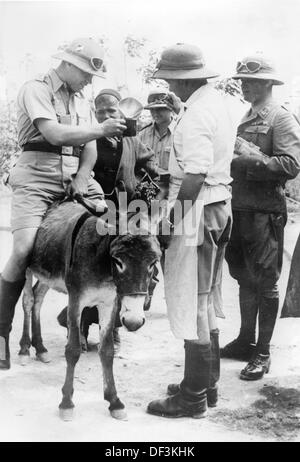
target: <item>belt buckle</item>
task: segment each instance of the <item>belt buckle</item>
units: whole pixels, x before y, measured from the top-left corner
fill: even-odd
[[[73,154],[73,147],[71,146],[62,146],[62,150],[61,151],[62,155],[67,155],[72,156]]]

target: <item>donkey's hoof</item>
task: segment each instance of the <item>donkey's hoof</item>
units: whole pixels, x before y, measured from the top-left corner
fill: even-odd
[[[19,353],[18,358],[19,356],[19,363],[21,366],[25,366],[29,364],[30,360],[30,354],[29,352],[25,354],[23,353]]]
[[[59,414],[60,418],[64,421],[72,421],[73,419],[74,414],[74,410],[73,408],[63,409],[60,408],[59,410]]]
[[[110,411],[112,417],[118,420],[122,420],[127,421],[128,419],[128,417],[126,411],[123,409],[115,409]]]
[[[51,360],[49,356],[49,353],[47,352],[43,352],[41,353],[37,353],[36,356],[36,360],[40,361],[44,363],[48,363],[52,361]]]

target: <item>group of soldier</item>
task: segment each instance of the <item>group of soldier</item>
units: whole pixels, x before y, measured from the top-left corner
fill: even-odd
[[[206,66],[202,52],[197,46],[179,43],[164,49],[152,79],[163,79],[169,86],[169,90],[157,89],[149,93],[146,109],[151,111],[152,121],[135,136],[123,136],[127,123],[119,107],[122,95],[114,89],[102,89],[95,99],[93,111],[81,91],[95,76],[104,77],[103,51],[93,39],[76,39],[63,51],[53,56],[62,62],[45,75],[25,83],[18,94],[18,140],[22,152],[9,177],[9,183],[12,190],[12,211],[13,251],[0,279],[0,370],[10,369],[9,338],[16,304],[24,286],[25,272],[38,228],[49,206],[67,194],[72,197],[86,197],[99,208],[106,197],[118,202],[118,194],[123,190],[132,200],[142,171],[147,172],[160,188],[160,198],[168,198],[168,209],[161,217],[159,238],[164,251],[163,268],[166,300],[171,329],[176,337],[184,340],[184,376],[180,384],[170,384],[167,389],[169,398],[151,401],[147,409],[148,413],[169,417],[204,417],[208,407],[217,406],[220,371],[220,356],[248,362],[239,375],[242,380],[259,380],[270,370],[270,344],[279,308],[278,280],[281,272],[283,251],[283,234],[287,216],[284,188],[287,180],[295,178],[300,170],[300,127],[294,116],[272,97],[272,87],[283,83],[270,60],[260,54],[249,56],[238,62],[233,79],[240,80],[243,97],[251,105],[237,128],[228,106],[228,99],[216,88],[212,80],[220,75]],[[228,263],[231,276],[238,281],[241,325],[237,338],[220,350],[217,317],[223,317],[221,287],[224,257]],[[187,212],[200,209],[198,227],[197,245],[186,245],[186,236],[176,232],[176,227],[185,220]],[[180,215],[174,212],[177,204],[182,204]],[[170,233],[160,233],[168,227]]]

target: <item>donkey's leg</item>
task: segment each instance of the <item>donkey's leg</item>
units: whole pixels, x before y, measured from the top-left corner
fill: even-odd
[[[83,308],[80,304],[78,294],[73,294],[69,296],[68,311],[68,339],[65,351],[65,356],[67,364],[66,375],[65,381],[62,390],[63,397],[59,406],[61,418],[66,421],[72,420],[74,404],[73,403],[72,398],[74,390],[73,386],[75,367],[79,359],[81,353],[80,332],[80,324],[81,312]]]
[[[49,289],[47,285],[42,283],[38,281],[33,289],[34,297],[34,304],[32,312],[32,345],[36,351],[36,358],[42,362],[46,363],[50,362],[50,358],[49,358],[47,350],[43,344],[41,333],[40,312],[43,301],[45,296]]]
[[[30,355],[31,338],[30,337],[30,327],[31,315],[34,302],[34,296],[32,288],[32,272],[27,268],[26,275],[26,282],[24,287],[23,292],[22,304],[24,313],[23,328],[22,336],[19,343],[20,347],[21,347],[19,353],[20,359],[20,363],[23,365],[27,365]]]
[[[98,305],[100,342],[99,345],[99,354],[102,365],[104,395],[104,399],[110,402],[109,409],[112,417],[119,419],[126,420],[127,416],[124,405],[120,400],[117,395],[114,378],[113,371],[114,345],[113,347],[113,331],[115,318],[117,310],[116,299],[108,304],[106,299],[105,306],[103,302]]]

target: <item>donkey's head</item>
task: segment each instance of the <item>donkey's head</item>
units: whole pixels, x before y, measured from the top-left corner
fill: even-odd
[[[113,278],[116,285],[119,298],[121,302],[120,319],[122,324],[130,331],[134,331],[141,327],[145,321],[145,316],[143,308],[148,291],[148,287],[153,274],[155,264],[161,256],[161,250],[157,238],[153,235],[149,234],[145,235],[139,235],[125,234],[127,235],[118,236],[113,240],[110,247],[110,252]]]

